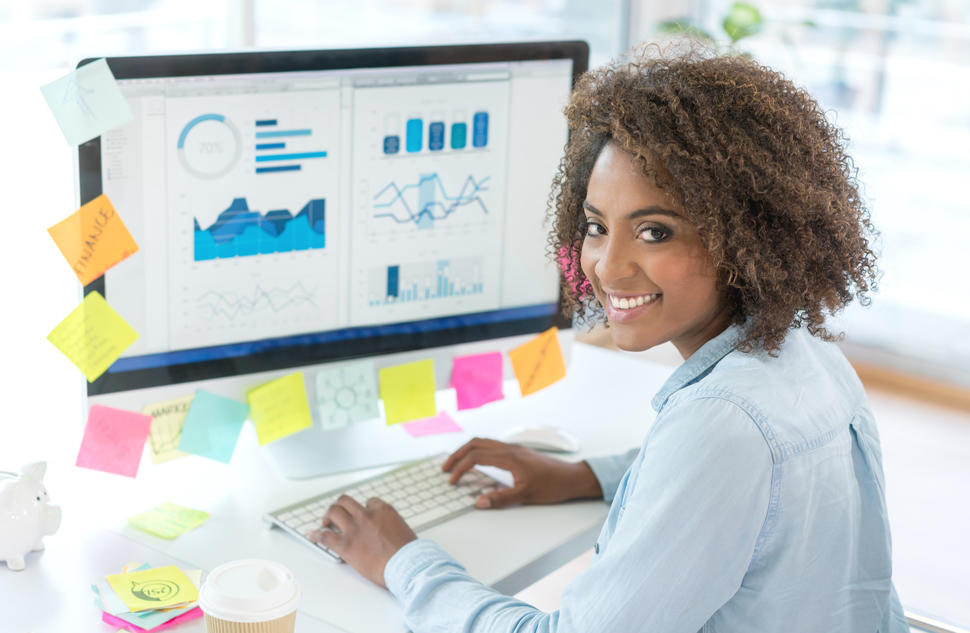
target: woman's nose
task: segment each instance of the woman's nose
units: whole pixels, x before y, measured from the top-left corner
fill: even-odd
[[[616,240],[610,240],[602,249],[595,267],[596,274],[600,281],[607,285],[614,280],[621,280],[634,276],[637,268],[630,245],[624,244]]]

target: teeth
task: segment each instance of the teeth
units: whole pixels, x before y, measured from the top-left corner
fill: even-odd
[[[633,297],[628,297],[618,298],[612,295],[609,295],[609,299],[612,306],[617,309],[629,309],[641,306],[654,300],[660,295],[658,294],[650,294]]]

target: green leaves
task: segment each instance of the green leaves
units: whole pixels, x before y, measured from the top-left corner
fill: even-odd
[[[722,22],[722,26],[725,32],[731,40],[732,45],[741,39],[758,33],[763,25],[763,19],[758,9],[753,5],[742,2],[735,2]]]

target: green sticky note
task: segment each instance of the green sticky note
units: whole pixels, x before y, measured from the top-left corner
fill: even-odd
[[[129,524],[144,531],[166,539],[173,539],[190,530],[202,524],[210,515],[205,512],[184,507],[169,503],[163,503],[150,510],[134,515],[128,519]]]
[[[380,395],[384,403],[386,423],[390,425],[417,419],[432,417],[437,413],[435,401],[435,381],[433,359],[419,361],[386,368],[379,370]]]
[[[297,372],[272,381],[252,390],[248,394],[250,416],[254,423],[259,445],[265,445],[313,425],[302,372]]]

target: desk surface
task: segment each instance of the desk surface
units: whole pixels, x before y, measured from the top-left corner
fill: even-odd
[[[101,623],[88,586],[93,579],[115,572],[128,562],[143,561],[155,566],[169,564],[208,571],[226,561],[242,558],[268,558],[287,565],[302,585],[304,596],[297,622],[298,633],[344,631],[405,631],[400,612],[391,595],[359,577],[352,569],[316,554],[278,529],[267,529],[260,518],[265,512],[316,493],[388,469],[378,468],[303,481],[285,480],[258,445],[250,424],[246,426],[228,466],[193,456],[154,466],[146,455],[136,480],[73,467],[73,448],[51,458],[46,481],[53,501],[64,509],[60,532],[45,538],[46,552],[27,555],[27,570],[17,573],[0,568],[0,606],[4,631],[40,633],[50,631],[114,633],[116,629]],[[509,400],[454,414],[467,433],[453,437],[456,447],[473,435],[491,436],[510,426],[542,423],[559,425],[578,436],[582,449],[568,459],[615,453],[639,445],[654,415],[648,399],[670,372],[670,367],[643,362],[582,344],[574,344],[568,378],[527,398]],[[603,502],[592,501],[474,512],[421,533],[450,551],[476,578],[506,593],[515,593],[592,547],[608,508]],[[212,516],[204,525],[169,542],[125,526],[126,517],[165,501],[209,511]],[[176,631],[202,631],[201,621],[181,625]]]

